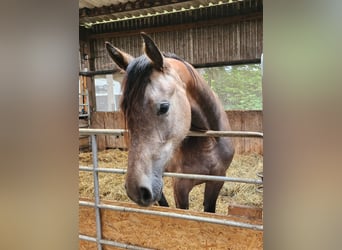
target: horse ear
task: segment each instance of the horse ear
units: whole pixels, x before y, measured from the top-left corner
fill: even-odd
[[[144,50],[147,56],[149,57],[153,64],[156,69],[161,70],[163,69],[163,57],[161,53],[158,48],[154,42],[151,37],[149,37],[146,33],[142,32],[141,35],[144,41]]]
[[[108,52],[110,56],[113,60],[121,69],[126,70],[126,69],[128,65],[134,58],[130,55],[122,51],[115,47],[110,43],[109,42],[105,42],[105,45]]]

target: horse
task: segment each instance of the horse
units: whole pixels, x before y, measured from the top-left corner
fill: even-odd
[[[163,192],[163,175],[165,171],[170,172],[224,176],[232,160],[234,153],[234,147],[230,138],[224,137],[187,137],[188,131],[231,130],[227,116],[224,109],[217,96],[201,76],[190,63],[172,53],[162,53],[150,36],[142,32],[141,36],[143,41],[143,54],[136,58],[115,47],[109,42],[104,43],[110,57],[125,73],[122,84],[123,88],[121,102],[121,109],[124,114],[126,127],[130,134],[129,138],[128,163],[125,182],[125,186],[128,197],[138,205],[147,207],[159,201],[159,205],[168,205]],[[179,178],[175,178],[173,182],[173,190],[176,207],[182,209],[189,209],[189,193],[195,185],[205,183],[204,200],[203,204],[205,212],[215,213],[217,198],[224,183],[220,181],[211,181]]]

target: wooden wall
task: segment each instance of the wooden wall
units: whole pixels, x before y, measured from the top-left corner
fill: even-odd
[[[91,128],[108,129],[124,129],[125,127],[123,114],[120,112],[93,112],[91,122]],[[97,135],[97,140],[98,150],[103,150],[109,148],[114,148],[127,149],[127,138],[122,136]]]
[[[262,50],[262,18],[254,18],[254,19],[235,22],[221,23],[214,25],[183,29],[172,30],[164,29],[161,31],[152,31],[148,34],[155,40],[161,51],[170,52],[174,53],[183,58],[195,66],[200,67],[214,65],[222,65],[255,62],[260,61]],[[134,56],[139,56],[142,52],[142,40],[137,30],[134,34],[118,35],[114,33],[94,39],[90,41],[92,47],[93,57],[93,70],[108,70],[116,67],[104,47],[105,41],[109,41],[115,46]]]
[[[263,115],[262,111],[226,111],[228,117],[230,122],[231,127],[233,131],[246,131],[259,132],[263,132]],[[233,140],[235,147],[235,152],[238,154],[250,153],[254,153],[263,154],[263,140],[264,139],[260,138],[235,137]]]
[[[231,127],[233,131],[245,131],[262,132],[262,111],[226,111],[228,118],[229,118]],[[124,120],[123,116],[121,112],[94,112],[92,115],[91,128],[112,129],[121,129],[125,128],[124,124]],[[233,138],[235,149],[237,154],[250,153],[254,153],[263,154],[263,138],[249,138],[237,137]],[[98,149],[103,150],[107,148],[118,148],[127,149],[127,138],[120,136],[120,137],[104,135],[98,135],[97,138]]]

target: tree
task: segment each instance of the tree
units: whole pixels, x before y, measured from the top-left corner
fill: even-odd
[[[217,67],[198,69],[199,71],[211,87],[218,95],[226,110],[262,110],[262,87],[261,68],[260,64],[250,64],[248,65],[240,65]]]

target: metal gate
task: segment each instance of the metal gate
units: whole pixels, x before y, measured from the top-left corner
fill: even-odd
[[[93,173],[94,185],[94,202],[79,201],[79,205],[82,206],[94,207],[95,211],[96,227],[96,237],[92,237],[80,234],[78,239],[94,242],[96,242],[98,250],[102,250],[102,245],[106,245],[129,249],[148,249],[137,246],[129,245],[124,243],[106,240],[102,238],[102,229],[101,224],[100,209],[106,209],[130,213],[130,212],[139,213],[176,218],[205,222],[249,229],[263,231],[263,225],[258,225],[233,221],[227,220],[219,220],[219,219],[168,212],[155,211],[149,210],[103,204],[100,202],[98,173],[102,172],[120,174],[126,174],[126,169],[117,169],[99,168],[98,165],[97,150],[96,135],[101,134],[120,136],[122,136],[127,130],[119,129],[79,129],[79,135],[87,135],[91,137],[93,167],[83,166],[79,166],[79,171],[87,171]],[[164,176],[180,178],[185,178],[218,181],[236,182],[252,184],[261,184],[263,183],[262,179],[232,178],[234,177],[216,176],[192,174],[170,173],[164,173]],[[215,131],[197,132],[189,131],[188,136],[239,137],[256,137],[263,138],[263,133],[246,131]]]

